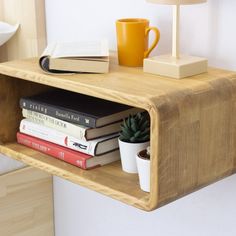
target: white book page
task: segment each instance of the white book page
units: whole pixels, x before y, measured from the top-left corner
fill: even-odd
[[[50,57],[51,55],[51,58],[75,57],[79,58],[80,57],[108,57],[109,55],[109,51],[108,42],[107,40],[103,40],[101,41],[91,41],[71,42],[57,43],[53,46],[49,45],[49,50],[45,51],[47,52],[51,52]],[[51,51],[53,48],[53,52]]]
[[[105,140],[108,140],[114,137],[117,137],[117,134],[115,134],[103,137],[96,139],[90,141],[80,140],[64,133],[48,127],[35,123],[27,119],[22,119],[20,125],[20,132],[51,142],[66,147],[70,148],[74,150],[82,152],[86,154],[93,155],[95,155],[95,149],[98,143],[99,143]]]
[[[53,54],[54,49],[55,51],[56,43],[50,43],[52,44],[48,44],[43,53],[41,56],[42,59],[42,57],[51,56],[49,55]]]

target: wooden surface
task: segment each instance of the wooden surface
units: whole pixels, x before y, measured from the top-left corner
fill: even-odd
[[[5,61],[22,58],[26,58],[30,57],[39,56],[45,48],[46,44],[46,36],[45,15],[45,11],[44,0],[0,0],[0,20],[15,25],[16,23],[20,23],[20,27],[15,35],[4,46],[0,47],[0,62]]]
[[[0,88],[0,97],[2,101],[0,101],[1,107],[4,112],[0,112],[0,119],[3,123],[5,125],[1,126],[0,133],[0,143],[5,142],[3,143],[8,142],[16,139],[16,131],[18,130],[19,126],[19,122],[22,118],[22,114],[20,109],[19,108],[19,98],[25,95],[30,95],[46,90],[47,87],[40,85],[27,82],[25,83],[21,83],[21,81],[17,80],[10,80],[4,76],[1,77]]]
[[[0,235],[9,236],[17,235],[28,236],[54,236],[53,209],[52,182],[52,176],[31,167],[27,167],[22,169],[0,176]],[[45,7],[44,0],[0,0],[0,20],[14,25],[19,22],[20,27],[15,35],[4,45],[0,49],[0,62],[10,60],[37,56],[41,54],[46,45]],[[8,83],[2,76],[0,86],[0,105],[3,110],[0,115],[2,122],[0,136],[1,142],[15,139],[15,133],[12,131],[18,129],[18,123],[22,115],[18,112],[15,113],[14,109],[18,108],[19,104],[18,98],[24,94],[31,94],[46,89],[42,86],[25,84],[22,90],[18,89],[19,82]],[[8,101],[3,104],[2,101]]]
[[[140,208],[144,206],[148,198],[148,194],[140,190],[138,180],[138,174],[128,174],[122,171],[121,168],[120,162],[116,162],[102,167],[91,170],[85,171],[81,169],[69,164],[44,154],[42,154],[34,150],[18,144],[13,142],[12,144],[8,144],[0,146],[0,152],[1,152],[27,164],[38,168],[46,171],[52,174],[63,178],[80,185],[102,193],[109,196],[113,198]]]
[[[0,139],[6,144],[1,146],[0,151],[26,163],[67,179],[137,207],[147,210],[151,210],[165,204],[235,172],[236,168],[236,108],[235,104],[236,94],[236,73],[218,69],[209,69],[208,73],[191,77],[181,80],[175,80],[143,73],[141,69],[120,67],[114,61],[109,74],[100,75],[82,74],[71,76],[53,76],[44,74],[40,71],[35,59],[5,63],[0,65],[0,88],[3,92],[0,107],[7,107],[8,102],[13,103],[14,99],[18,101],[19,94],[23,94],[25,85],[43,84],[122,103],[144,108],[148,111],[151,117],[151,191],[148,195],[137,188],[137,178],[122,172],[119,165],[112,165],[88,172],[70,167],[53,159],[26,148],[22,148],[14,143],[13,135],[20,120],[20,108],[8,106],[8,114],[1,113],[0,120],[2,124],[14,111],[18,118],[11,123],[18,122],[14,127],[8,129],[9,135],[0,128]],[[8,91],[4,90],[5,82],[10,86],[17,82],[19,84]],[[9,76],[7,80],[5,75]]]
[[[0,236],[14,236],[18,235],[27,236],[54,236],[52,193],[52,177],[46,173],[30,167],[27,167],[22,169],[0,176]]]

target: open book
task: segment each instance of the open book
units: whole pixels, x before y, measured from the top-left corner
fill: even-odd
[[[51,73],[67,73],[76,72],[99,73],[107,73],[109,70],[109,52],[108,43],[105,39],[101,41],[81,42],[53,43],[49,44],[43,53],[39,60],[40,67],[45,71]]]

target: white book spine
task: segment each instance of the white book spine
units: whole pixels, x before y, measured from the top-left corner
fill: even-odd
[[[50,116],[33,111],[25,109],[22,109],[22,111],[23,117],[24,117],[31,121],[42,125],[47,127],[52,128],[69,135],[84,141],[86,141],[86,129],[88,129],[87,127],[76,125]]]
[[[23,119],[20,124],[20,132],[36,137],[40,139],[54,143],[83,153],[94,156],[95,154],[95,150],[98,143],[101,139],[94,140],[90,141],[86,141],[80,140],[69,135],[65,134],[61,132],[45,126],[38,124],[26,119]]]

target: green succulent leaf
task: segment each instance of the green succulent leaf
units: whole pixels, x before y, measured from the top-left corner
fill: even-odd
[[[120,134],[120,137],[119,137],[121,141],[126,141],[128,139],[124,137],[123,134]]]
[[[123,123],[123,127],[127,129],[129,129],[129,125],[128,121],[129,123],[128,119],[125,119]]]
[[[133,132],[137,132],[138,130],[138,126],[136,122],[133,122],[131,126],[131,128]]]
[[[145,120],[140,126],[140,130],[143,130],[149,127],[149,121]]]
[[[144,142],[149,140],[150,138],[150,120],[149,116],[147,112],[143,112],[145,113],[138,113],[135,115],[129,115],[129,117],[123,120],[123,124],[121,126],[120,139],[123,141],[134,143]]]
[[[136,131],[138,132],[134,133],[134,137],[136,138],[140,136],[142,132],[140,131]]]
[[[131,130],[126,129],[123,129],[122,132],[123,136],[127,138],[131,138],[129,137],[133,135],[133,133],[129,131]]]
[[[150,140],[150,136],[148,135],[145,136],[140,139],[142,142],[149,141]]]
[[[130,142],[135,143],[136,142],[136,138],[135,137],[131,137],[130,140]]]

